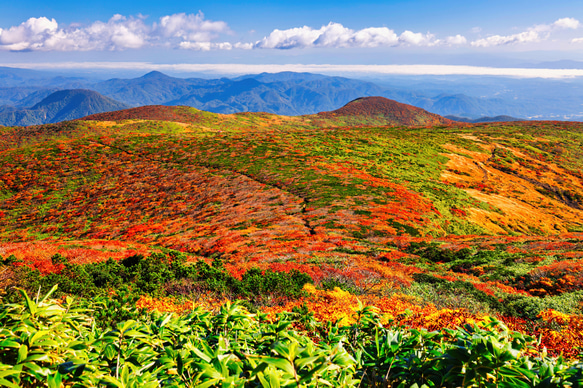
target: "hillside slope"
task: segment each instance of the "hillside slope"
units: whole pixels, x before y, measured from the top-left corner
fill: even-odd
[[[17,295],[16,286],[32,293],[59,283],[61,292],[87,296],[100,295],[154,310],[189,312],[201,305],[216,307],[226,299],[245,299],[245,305],[271,316],[283,311],[323,322],[355,322],[364,304],[386,322],[434,331],[484,321],[484,313],[498,318],[513,328],[540,340],[534,345],[545,354],[580,357],[580,312],[583,298],[583,123],[533,122],[419,125],[418,113],[423,120],[441,120],[383,99],[361,99],[331,114],[288,117],[262,113],[217,114],[186,107],[151,106],[105,113],[78,120],[39,126],[0,128],[0,289]],[[281,294],[297,281],[293,293]]]
[[[184,107],[147,107],[92,116],[79,121],[47,126],[3,130],[0,168],[2,223],[0,234],[4,239],[29,238],[36,234],[66,238],[95,238],[128,239],[206,254],[220,250],[224,255],[246,256],[268,255],[295,247],[321,245],[326,250],[346,244],[383,245],[397,236],[433,236],[487,234],[554,234],[583,228],[583,186],[581,174],[581,124],[545,123],[488,124],[420,128],[411,113],[419,111],[379,99],[362,99],[328,115],[289,117],[260,114],[219,115]],[[415,125],[417,129],[393,128],[396,112],[392,109],[384,126],[345,127],[347,116],[362,125],[370,115],[378,123],[380,107],[388,106]],[[30,153],[19,152],[19,143],[29,148]],[[422,120],[440,120],[432,116],[422,116]]]
[[[318,114],[319,116],[329,118],[343,119],[348,125],[357,125],[362,120],[368,123],[375,122],[379,125],[385,125],[389,124],[413,126],[430,126],[437,125],[452,124],[453,121],[419,108],[382,97],[361,97],[350,102],[344,106],[331,112],[323,112]]]
[[[240,129],[244,128],[251,129],[261,126],[280,125],[295,127],[334,127],[350,125],[379,126],[395,125],[411,126],[449,125],[455,122],[413,106],[404,104],[382,97],[365,97],[353,100],[343,107],[330,112],[321,112],[315,115],[293,116],[284,116],[261,112],[257,113],[246,112],[231,114],[216,114],[186,107],[172,107],[161,105],[148,106],[91,115],[80,120],[109,121],[138,120],[161,120],[203,125],[206,121],[216,124],[235,125]]]

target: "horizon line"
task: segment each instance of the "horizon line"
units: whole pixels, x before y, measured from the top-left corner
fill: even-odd
[[[34,70],[124,70],[167,71],[182,73],[194,72],[212,74],[243,74],[291,72],[325,73],[332,74],[362,73],[384,75],[457,75],[514,77],[519,78],[574,78],[583,76],[583,69],[518,68],[510,67],[502,68],[482,66],[456,65],[426,65],[422,64],[408,65],[355,65],[321,64],[217,64],[210,63],[202,64],[179,63],[175,64],[159,64],[148,62],[41,62],[37,63],[0,63],[0,66]]]

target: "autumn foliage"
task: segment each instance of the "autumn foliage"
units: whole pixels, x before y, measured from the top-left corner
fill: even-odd
[[[266,114],[217,115],[189,108],[153,106],[100,114],[72,122],[34,127],[1,129],[0,138],[0,283],[5,299],[15,298],[17,286],[32,292],[56,279],[67,283],[60,290],[81,290],[85,296],[105,295],[119,305],[111,311],[123,317],[125,303],[149,311],[166,311],[183,314],[198,308],[216,312],[235,298],[270,323],[293,311],[323,324],[334,321],[339,328],[360,324],[358,312],[369,307],[384,326],[447,333],[465,325],[486,328],[494,317],[519,334],[541,338],[532,351],[576,359],[581,350],[583,290],[583,125],[579,123],[541,122],[465,125],[457,126],[430,113],[382,99],[359,99],[332,113],[298,117],[283,117]],[[310,322],[298,320],[293,327],[310,333]]]

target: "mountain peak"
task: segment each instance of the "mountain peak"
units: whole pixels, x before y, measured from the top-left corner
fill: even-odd
[[[161,72],[157,71],[152,71],[148,73],[141,77],[143,79],[155,79],[172,78],[167,75]]]
[[[95,91],[86,89],[67,89],[57,91],[51,94],[35,105],[30,109],[37,109],[44,108],[52,104],[56,103],[60,105],[74,103],[74,105],[84,103],[93,104],[95,103],[115,106],[118,109],[123,109],[126,105],[106,97]]]
[[[360,118],[383,119],[391,124],[400,125],[431,125],[452,124],[452,121],[436,114],[431,113],[423,109],[382,97],[374,96],[376,97],[361,97],[351,101],[339,109],[329,112],[325,112],[319,113],[320,116],[329,117],[335,117],[342,116],[352,118]]]

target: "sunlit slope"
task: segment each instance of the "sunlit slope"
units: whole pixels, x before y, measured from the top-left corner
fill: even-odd
[[[370,124],[385,125],[430,126],[455,124],[453,121],[415,106],[400,103],[396,101],[381,97],[363,97],[352,101],[335,111],[318,113],[318,116],[337,120],[348,125]]]
[[[80,120],[105,121],[136,120],[161,120],[202,125],[211,123],[219,127],[223,125],[240,129],[247,128],[259,128],[263,126],[274,127],[292,125],[322,127],[357,126],[386,125],[397,126],[422,126],[451,125],[455,122],[433,113],[428,112],[423,109],[402,103],[382,97],[362,97],[354,100],[334,111],[302,116],[283,116],[267,113],[252,113],[246,112],[231,114],[217,114],[186,107],[174,107],[159,105],[154,105],[97,114],[86,117]]]
[[[36,127],[2,129],[0,144],[0,238],[5,241],[45,239],[111,239],[158,245],[205,255],[219,253],[228,257],[270,258],[349,249],[379,249],[394,241],[396,236],[408,237],[487,234],[552,234],[583,229],[582,123],[523,123],[417,128],[386,126],[335,126],[332,119],[319,121],[311,117],[289,117],[261,114],[218,115],[182,107],[149,107],[96,116],[86,120]]]

